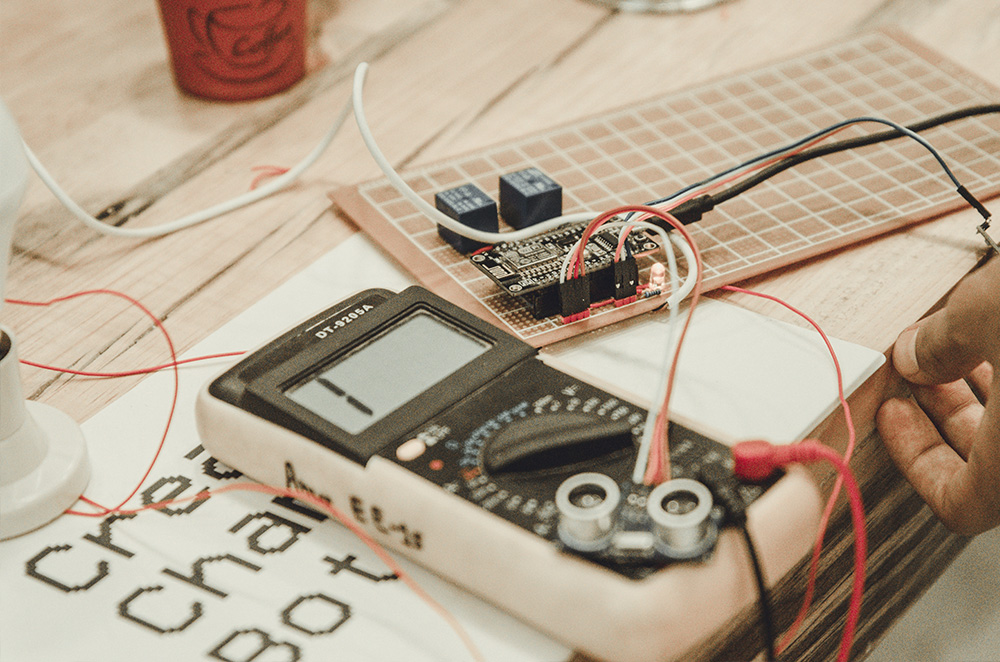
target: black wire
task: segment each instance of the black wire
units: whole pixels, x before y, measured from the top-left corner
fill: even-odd
[[[892,129],[860,137],[849,139],[810,149],[784,159],[747,177],[719,193],[711,195],[712,201],[716,205],[739,195],[782,172],[790,168],[810,160],[835,153],[891,140],[907,135],[897,130]],[[1000,104],[987,104],[969,107],[946,113],[906,126],[910,131],[917,132],[924,131],[947,123],[980,115],[1000,113]]]
[[[771,662],[776,661],[776,646],[775,623],[768,590],[763,575],[762,567],[745,519],[740,526],[752,564],[759,594],[760,622],[766,649],[766,661]]]
[[[730,468],[726,468],[720,463],[707,463],[699,470],[699,477],[709,488],[714,496],[724,508],[728,516],[728,522],[739,528],[744,538],[753,569],[758,592],[761,628],[764,640],[767,662],[776,661],[776,632],[774,616],[758,553],[748,528],[746,511],[747,505],[744,496],[740,493],[739,483]]]

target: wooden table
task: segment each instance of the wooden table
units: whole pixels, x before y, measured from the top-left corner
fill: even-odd
[[[155,2],[96,0],[82,8],[78,2],[7,0],[0,5],[0,92],[37,156],[80,204],[112,223],[135,227],[161,223],[247,190],[255,165],[292,165],[315,143],[348,95],[351,73],[361,59],[374,63],[366,101],[384,149],[397,166],[424,163],[795,54],[884,26],[899,28],[1000,86],[1000,14],[985,0],[950,0],[935,3],[871,0],[811,3],[788,0],[738,0],[704,12],[672,16],[623,14],[579,0],[311,0],[309,72],[306,79],[282,95],[247,104],[210,103],[185,96],[172,85]],[[304,178],[290,190],[218,220],[157,240],[139,241],[102,237],[74,222],[36,179],[29,188],[16,229],[7,296],[39,300],[91,288],[116,288],[138,298],[166,322],[180,352],[197,342],[303,267],[358,231],[330,208],[329,191],[379,174],[354,130],[345,130]],[[982,242],[969,232],[978,217],[965,211],[760,280],[752,285],[808,309],[831,335],[887,351],[898,332],[932,307],[974,263]],[[876,436],[863,440],[855,460],[868,504],[871,537],[870,576],[855,654],[859,659],[967,542],[943,529],[892,466]],[[114,370],[163,362],[163,344],[149,324],[118,303],[77,299],[54,310],[4,307],[4,320],[20,337],[22,358],[75,369]],[[850,540],[847,513],[837,514],[820,583],[820,602],[785,659],[819,660],[834,657],[849,587]],[[107,380],[75,378],[27,368],[22,372],[28,396],[57,406],[81,421],[133,386],[138,378]],[[750,658],[759,650],[755,613],[747,612],[695,653],[691,659]],[[801,598],[804,566],[782,579],[774,592],[781,626],[788,626]],[[877,400],[887,381],[885,371],[868,386],[870,403]],[[858,414],[864,435],[872,431],[872,407]],[[764,310],[766,305],[740,299],[739,304]]]

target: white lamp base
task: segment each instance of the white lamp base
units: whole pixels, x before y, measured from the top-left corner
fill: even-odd
[[[54,519],[75,502],[86,488],[90,474],[84,438],[79,425],[65,413],[48,405],[24,401],[20,385],[16,347],[12,342],[0,360],[0,540],[11,538],[40,527]]]

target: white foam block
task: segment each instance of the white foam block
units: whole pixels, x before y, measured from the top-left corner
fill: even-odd
[[[671,412],[721,435],[720,442],[762,438],[777,443],[790,443],[804,438],[839,405],[835,368],[831,356],[815,330],[801,328],[719,301],[703,300],[696,310],[682,350],[671,405]],[[568,343],[552,351],[559,360],[648,402],[654,395],[668,355],[672,356],[677,342],[668,345],[668,315],[651,316]],[[885,359],[880,352],[855,344],[831,338],[844,374],[845,393],[849,394],[875,372]],[[676,323],[683,323],[683,310]]]

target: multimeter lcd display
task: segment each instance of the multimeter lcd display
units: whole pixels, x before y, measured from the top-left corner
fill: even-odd
[[[463,331],[425,310],[418,310],[313,375],[285,391],[286,397],[350,434],[358,434],[489,350],[494,344]]]

